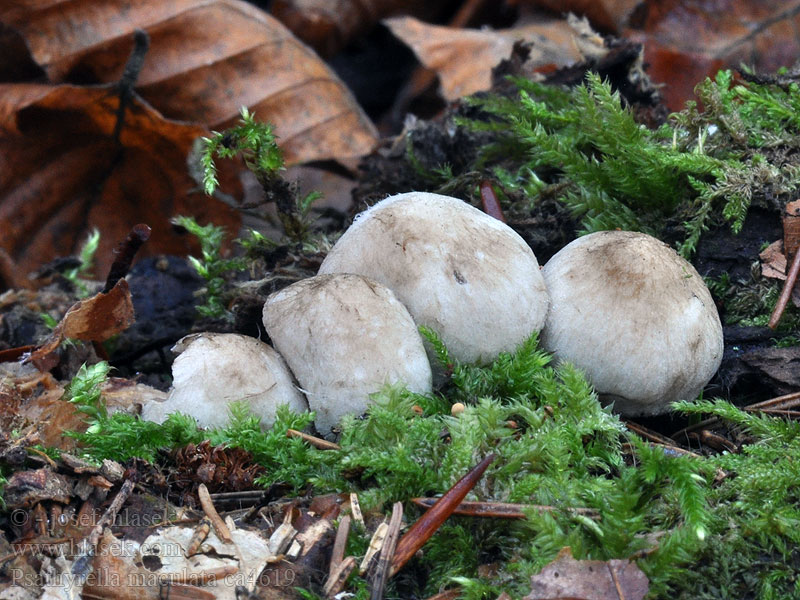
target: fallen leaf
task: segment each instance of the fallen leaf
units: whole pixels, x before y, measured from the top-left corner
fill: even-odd
[[[565,20],[553,19],[512,29],[489,31],[453,28],[426,24],[412,17],[398,17],[383,20],[393,33],[412,49],[422,64],[439,75],[443,97],[450,101],[491,88],[491,70],[502,60],[509,58],[515,41],[522,40],[532,43],[528,65],[549,65],[564,66],[581,58],[572,41],[572,30]]]
[[[177,214],[192,214],[201,223],[212,222],[238,232],[239,216],[234,210],[217,200],[207,197],[188,173],[185,160],[197,138],[208,133],[203,127],[167,120],[145,103],[134,98],[127,110],[118,143],[113,138],[120,98],[113,86],[80,87],[20,84],[0,86],[0,221],[4,234],[0,239],[0,247],[12,261],[11,265],[0,264],[0,283],[8,284],[16,278],[8,269],[28,273],[56,257],[74,253],[94,226],[101,231],[100,245],[95,257],[96,272],[105,275],[114,257],[112,251],[118,240],[125,238],[133,225],[144,222],[152,225],[152,235],[142,254],[187,254],[191,249],[190,240],[176,233],[168,219]],[[226,191],[238,189],[230,160],[219,164]]]
[[[625,35],[645,44],[645,62],[650,65],[649,74],[653,79],[667,84],[662,92],[669,108],[674,111],[680,110],[686,100],[692,98],[695,85],[721,68],[739,68],[742,63],[754,67],[757,72],[773,72],[783,66],[790,66],[800,54],[800,42],[796,33],[800,20],[800,7],[797,2],[790,0],[772,2],[725,0],[676,0],[658,1],[648,0],[642,14],[646,15],[640,28],[626,30]]]
[[[649,583],[646,576],[633,562],[626,560],[595,561],[589,560],[577,560],[573,558],[569,547],[565,547],[559,553],[556,558],[539,573],[531,578],[531,593],[522,600],[557,600],[561,599],[602,600],[641,600],[648,593]]]
[[[168,118],[200,122],[212,129],[226,128],[238,120],[240,107],[246,105],[261,120],[273,123],[288,164],[333,158],[358,157],[370,152],[378,140],[375,128],[336,74],[277,20],[257,8],[240,0],[142,0],[132,3],[127,0],[112,0],[103,2],[61,2],[55,10],[49,3],[7,2],[0,8],[0,22],[19,31],[30,49],[33,59],[42,67],[51,81],[75,83],[111,83],[120,80],[132,43],[134,29],[144,29],[150,36],[150,46],[136,84],[137,92]]]
[[[509,4],[528,5],[549,10],[559,15],[570,13],[586,16],[595,27],[605,32],[618,34],[628,25],[632,15],[647,3],[643,0],[511,0]]]
[[[305,42],[309,44],[324,56],[331,56],[355,38],[371,29],[379,20],[389,16],[402,14],[420,17],[432,16],[442,4],[423,0],[346,0],[335,2],[328,0],[273,0],[271,7],[272,14]]]

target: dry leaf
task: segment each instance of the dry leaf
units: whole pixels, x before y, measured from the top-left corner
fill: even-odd
[[[132,300],[127,281],[122,278],[108,293],[101,292],[90,298],[76,302],[67,312],[44,343],[31,354],[31,361],[43,370],[49,370],[50,362],[49,357],[58,347],[65,338],[72,338],[87,341],[102,342],[127,329],[134,321],[134,312]]]
[[[400,14],[411,15],[423,18],[435,14],[442,4],[425,0],[346,0],[335,2],[328,0],[275,0],[271,6],[271,13],[301,39],[313,47],[324,56],[331,56],[359,35],[365,33],[382,18]]]
[[[564,599],[599,600],[642,600],[649,590],[649,583],[646,576],[633,562],[626,560],[613,560],[605,561],[577,560],[573,558],[569,547],[565,547],[559,553],[556,558],[539,573],[531,578],[532,592],[522,600],[555,600]]]
[[[259,119],[274,123],[287,163],[359,156],[369,153],[376,143],[377,135],[373,125],[332,70],[273,17],[240,0],[142,0],[132,3],[127,0],[111,0],[103,2],[61,2],[55,11],[49,3],[7,2],[0,8],[0,22],[19,31],[31,50],[31,55],[53,82],[106,83],[119,81],[133,44],[132,35],[137,27],[148,32],[151,43],[135,90],[166,117],[203,123],[212,129],[222,129],[237,122],[240,107],[246,104]]]
[[[643,0],[510,0],[510,4],[528,5],[546,9],[560,15],[571,13],[587,17],[595,27],[605,32],[619,34],[628,24],[635,11],[647,3]]]
[[[491,71],[501,60],[509,58],[514,42],[521,39],[533,43],[528,64],[563,66],[581,58],[572,42],[572,30],[564,20],[553,20],[512,29],[493,31],[462,29],[430,25],[410,17],[387,18],[384,22],[394,34],[412,49],[424,66],[437,72],[441,83],[441,92],[444,98],[450,101],[491,88]]]
[[[232,208],[205,195],[188,173],[185,160],[196,138],[208,133],[203,127],[166,120],[149,106],[135,99],[128,108],[118,144],[113,137],[119,98],[113,86],[86,87],[18,84],[0,86],[0,223],[4,231],[0,246],[13,264],[0,263],[0,283],[14,281],[13,269],[27,274],[53,258],[74,253],[94,226],[101,231],[100,247],[95,257],[96,272],[105,274],[114,258],[112,251],[117,241],[125,238],[134,224],[145,222],[152,226],[152,234],[143,254],[187,254],[191,248],[189,238],[176,233],[167,220],[177,214],[193,214],[200,223],[213,222],[236,233],[240,217]],[[236,180],[232,178],[230,161],[222,161],[220,174],[228,191],[236,189]]]
[[[645,44],[645,62],[650,65],[649,74],[656,81],[667,83],[663,93],[667,104],[672,111],[680,110],[686,100],[692,98],[694,86],[706,76],[713,76],[719,68],[738,68],[742,63],[754,67],[757,72],[773,72],[782,66],[790,66],[800,54],[800,41],[796,33],[800,20],[796,2],[784,0],[774,2],[722,0],[704,0],[698,1],[676,0],[658,1],[648,0],[643,14],[647,15],[641,29],[625,31],[625,35]]]

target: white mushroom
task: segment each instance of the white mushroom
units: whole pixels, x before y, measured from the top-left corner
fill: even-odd
[[[455,359],[468,362],[488,362],[504,351],[511,351],[543,326],[548,306],[548,294],[535,256],[523,239],[508,226],[458,199],[430,193],[412,192],[387,198],[361,214],[333,247],[320,268],[320,273],[351,272],[369,277],[391,288],[418,324],[428,326],[439,334]]]
[[[362,414],[369,405],[369,394],[380,391],[384,385],[399,382],[416,392],[425,393],[431,391],[431,370],[419,333],[407,310],[389,289],[362,276],[351,274],[318,275],[293,284],[270,296],[265,304],[263,314],[264,325],[275,346],[284,356],[308,398],[310,408],[316,412],[316,427],[324,434],[328,434],[344,414]]]
[[[631,416],[660,414],[669,411],[669,402],[695,399],[720,366],[723,350],[723,333],[718,313],[707,287],[693,266],[662,242],[645,234],[621,231],[604,231],[578,238],[553,256],[542,270],[551,296],[551,307],[542,336],[542,345],[562,361],[569,361],[584,371],[604,401],[613,402],[615,411]]]
[[[162,422],[170,412],[181,412],[193,416],[202,427],[224,426],[229,420],[228,404],[237,400],[248,404],[252,413],[261,418],[263,426],[274,424],[277,408],[285,403],[292,411],[301,412],[308,409],[305,399],[293,384],[292,376],[280,355],[268,345],[252,337],[236,334],[201,333],[185,336],[173,348],[173,352],[181,352],[172,365],[173,386],[165,402],[151,402],[144,405],[142,415],[144,419]]]

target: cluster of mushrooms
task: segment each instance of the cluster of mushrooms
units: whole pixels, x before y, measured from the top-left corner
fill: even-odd
[[[174,385],[166,401],[149,403],[143,410],[143,418],[159,421],[175,410],[193,415],[202,426],[220,426],[228,420],[228,403],[245,400],[266,427],[273,423],[278,405],[315,410],[317,431],[328,436],[344,414],[363,414],[373,394],[388,384],[401,383],[414,392],[430,393],[438,366],[417,329],[422,324],[438,333],[453,358],[463,362],[489,363],[501,352],[511,352],[535,332],[540,332],[541,347],[553,353],[557,362],[570,361],[584,372],[604,402],[612,403],[615,411],[630,417],[668,412],[671,401],[695,399],[719,367],[724,349],[721,323],[710,293],[696,270],[667,245],[649,235],[623,231],[605,231],[580,237],[559,251],[543,268],[522,238],[508,226],[460,200],[432,193],[412,192],[389,197],[360,214],[327,255],[317,275],[270,295],[263,308],[263,322],[275,349],[255,339],[235,334],[195,334],[182,339],[174,349],[181,352],[173,364]]]

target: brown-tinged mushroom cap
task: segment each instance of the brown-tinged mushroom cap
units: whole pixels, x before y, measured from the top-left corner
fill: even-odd
[[[264,426],[271,426],[275,420],[277,408],[285,404],[296,413],[308,410],[306,401],[293,383],[292,376],[280,355],[268,345],[252,337],[236,334],[201,333],[185,336],[173,347],[173,351],[180,353],[172,365],[173,386],[165,402],[152,402],[143,406],[142,418],[162,423],[169,413],[179,412],[191,415],[204,427],[224,426],[229,420],[229,403],[241,400],[248,404],[253,414],[260,417]]]
[[[622,231],[604,231],[578,238],[553,256],[542,270],[551,296],[551,307],[542,335],[542,345],[561,361],[568,361],[582,369],[603,399],[613,403],[616,411],[629,416],[661,414],[668,411],[671,401],[695,399],[720,366],[723,350],[723,333],[718,313],[707,287],[694,267],[663,242],[646,234]]]
[[[548,306],[548,294],[535,256],[523,239],[508,226],[458,199],[426,192],[410,192],[387,198],[361,214],[335,245],[322,264],[319,273],[350,272],[365,275],[391,288],[418,324],[428,326],[439,334],[454,358],[467,362],[488,362],[504,351],[512,351],[543,326]]]
[[[414,392],[427,393],[431,391],[431,369],[417,328],[406,309],[389,289],[370,279],[354,274],[317,275],[297,282],[270,296],[264,306],[263,321],[272,342],[285,358],[307,396],[310,408],[316,412],[316,427],[324,434],[328,434],[344,414],[362,414],[369,406],[369,395],[379,391],[387,384],[402,383]]]

